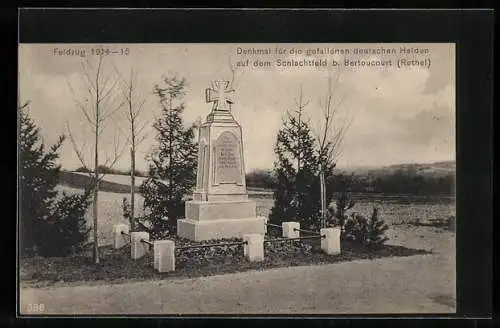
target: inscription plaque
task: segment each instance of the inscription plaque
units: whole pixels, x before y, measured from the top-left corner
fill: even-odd
[[[233,133],[226,131],[221,134],[215,143],[216,165],[216,182],[220,184],[225,184],[229,183],[238,184],[242,184],[241,163],[240,152],[238,139],[236,137]]]

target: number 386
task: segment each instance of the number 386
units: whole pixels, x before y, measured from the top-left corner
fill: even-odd
[[[44,310],[44,304],[42,303],[40,304],[36,303],[30,304],[32,303],[28,304],[27,303],[27,308],[28,312],[43,312]]]

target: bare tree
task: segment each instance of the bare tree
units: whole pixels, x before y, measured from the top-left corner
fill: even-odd
[[[121,99],[117,89],[119,80],[110,73],[104,72],[103,59],[102,55],[97,58],[97,63],[89,61],[88,57],[81,62],[82,74],[83,95],[78,96],[70,82],[68,84],[73,96],[76,105],[83,115],[85,124],[89,126],[93,133],[92,144],[93,170],[89,170],[84,155],[84,150],[87,149],[85,142],[79,147],[71,130],[68,122],[66,123],[69,137],[76,155],[82,165],[91,177],[91,185],[93,196],[92,204],[93,210],[93,260],[97,265],[100,261],[99,257],[98,236],[98,195],[100,182],[104,177],[105,173],[100,173],[99,157],[100,143],[106,123],[123,107],[124,103]],[[125,147],[120,147],[119,136],[115,133],[113,140],[113,147],[112,154],[106,153],[106,159],[103,165],[109,168],[113,167],[124,152]]]
[[[340,94],[339,87],[340,73],[334,79],[331,72],[328,77],[327,88],[327,92],[319,101],[319,105],[321,112],[320,124],[315,133],[318,145],[318,155],[322,163],[331,165],[335,165],[337,158],[341,155],[343,142],[345,134],[351,123],[347,116],[342,116],[342,109],[346,94]]]
[[[135,163],[136,159],[136,148],[146,139],[148,135],[144,130],[151,123],[152,119],[145,120],[141,115],[144,111],[144,105],[147,99],[147,98],[138,93],[137,87],[137,74],[132,68],[130,71],[130,77],[127,79],[122,78],[122,92],[125,103],[126,113],[127,119],[129,123],[128,143],[130,143],[131,166],[130,171],[131,181],[129,222],[131,230],[135,230],[135,177],[136,167]]]
[[[341,155],[343,142],[345,134],[351,123],[347,116],[343,116],[341,112],[346,95],[339,92],[339,84],[341,73],[337,74],[335,78],[329,72],[327,86],[327,91],[324,96],[319,99],[319,107],[321,111],[321,118],[318,120],[319,124],[315,129],[315,133],[317,145],[317,152],[319,160],[319,166],[321,185],[322,215],[322,226],[324,226],[326,219],[326,189],[324,172],[328,169],[332,169],[336,166],[337,158]]]

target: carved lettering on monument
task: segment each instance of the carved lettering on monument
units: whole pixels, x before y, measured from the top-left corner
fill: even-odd
[[[227,183],[242,184],[241,163],[241,158],[240,154],[239,141],[233,133],[226,131],[221,134],[215,143],[216,167],[216,182],[222,184]]]

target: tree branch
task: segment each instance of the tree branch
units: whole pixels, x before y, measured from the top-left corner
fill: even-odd
[[[119,110],[123,107],[124,103],[125,102],[120,102],[115,108],[108,113],[103,114],[101,121],[101,122],[106,120],[112,116]]]
[[[88,123],[95,129],[93,120],[91,118],[89,113],[89,109],[80,101],[79,101],[77,96],[68,78],[66,76],[67,83],[69,88],[72,93],[74,100],[77,106],[84,115]]]
[[[29,106],[30,102],[31,101],[26,101],[24,104],[18,107],[19,110],[22,110],[28,106]]]
[[[321,158],[331,163],[333,163],[336,157],[340,155],[341,151],[341,147],[348,125],[345,118],[339,125],[334,125],[334,122],[340,118],[338,118],[339,112],[343,105],[345,98],[345,94],[337,98],[334,94],[337,92],[340,79],[340,75],[339,73],[333,81],[331,74],[328,75],[327,92],[323,101],[320,97],[319,101],[319,105],[322,111],[322,115],[320,127],[315,132],[316,137],[318,144],[318,153]],[[341,99],[338,101],[335,99]]]
[[[115,80],[109,89],[103,94],[101,98],[104,100],[111,94],[111,92],[115,91],[116,87],[116,86],[118,82],[119,81]],[[105,85],[103,85],[102,88],[104,90],[106,90]]]
[[[145,98],[141,101],[140,101],[138,105],[136,103],[136,107],[137,109],[134,114],[133,117],[135,120],[138,117],[141,112],[143,108],[143,106],[145,103],[147,99],[148,98]]]
[[[127,144],[124,144],[124,145],[121,150],[118,151],[116,148],[115,152],[114,157],[111,163],[105,164],[108,168],[113,168],[116,163],[121,157],[124,153],[127,148]],[[107,173],[102,173],[101,178],[100,176],[99,181],[101,181],[106,174]]]
[[[144,122],[145,123],[141,126],[142,127],[136,130],[136,134],[134,135],[139,136],[141,134],[144,129],[145,128],[150,124],[153,119],[154,118],[150,119]]]
[[[70,122],[66,122],[66,126],[68,133],[68,135],[72,144],[74,152],[76,153],[77,157],[82,165],[82,167],[88,171],[88,166],[86,165],[82,151],[79,149],[78,148],[75,140],[70,128],[69,123]],[[85,142],[82,148],[85,149]]]
[[[140,143],[141,145],[143,141],[147,138],[148,134],[144,134],[144,135],[140,137],[140,139],[136,141],[136,146],[140,145]]]

